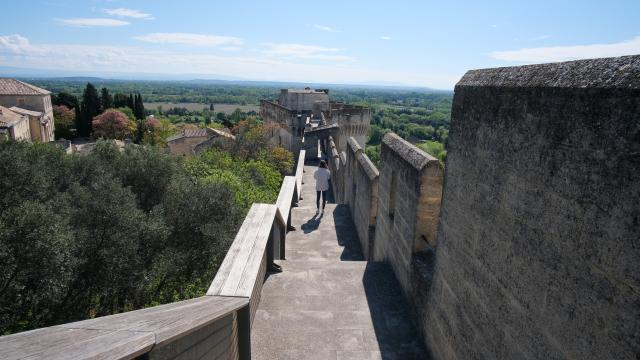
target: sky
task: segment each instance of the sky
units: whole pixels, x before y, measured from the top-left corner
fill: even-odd
[[[90,0],[80,1],[56,0],[3,0],[0,28],[0,66],[6,74],[12,68],[33,69],[55,74],[84,76],[114,74],[119,78],[182,76],[201,78],[345,84],[389,84],[451,89],[466,71],[481,68],[551,62],[588,58],[640,54],[640,1],[593,0],[481,1],[432,0],[412,1],[333,1],[329,0],[301,1],[276,0],[250,1],[235,0],[231,1]]]

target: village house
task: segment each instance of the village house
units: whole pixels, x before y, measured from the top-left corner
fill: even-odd
[[[53,111],[50,92],[46,90],[18,80],[10,78],[0,78],[0,106],[2,110],[0,117],[0,136],[15,140],[21,140],[45,142],[49,142],[54,140],[54,122]]]
[[[0,139],[5,139],[31,141],[31,136],[29,126],[29,120],[27,116],[16,113],[5,107],[0,106]]]
[[[215,144],[231,140],[231,141],[235,140],[235,136],[225,131],[211,128],[198,128],[194,129],[184,129],[179,133],[166,139],[168,149],[171,154],[187,156],[194,155],[207,148],[211,147]]]

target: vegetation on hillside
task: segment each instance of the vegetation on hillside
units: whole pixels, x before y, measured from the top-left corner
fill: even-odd
[[[372,108],[372,118],[368,141],[364,152],[370,157],[373,163],[379,166],[380,162],[380,144],[385,133],[392,131],[438,159],[444,165],[446,158],[446,148],[448,141],[450,110],[441,106],[433,110],[406,108],[376,107]],[[447,104],[446,98],[441,103]]]
[[[0,141],[0,157],[12,160],[0,162],[0,260],[3,270],[0,274],[0,335],[155,305],[203,295],[214,276],[251,203],[257,201],[274,203],[283,175],[290,173],[293,166],[293,155],[280,148],[273,148],[266,143],[266,130],[254,119],[236,127],[237,140],[221,148],[212,149],[190,159],[163,154],[157,147],[128,144],[121,152],[109,141],[100,141],[89,155],[68,155],[55,145]]]

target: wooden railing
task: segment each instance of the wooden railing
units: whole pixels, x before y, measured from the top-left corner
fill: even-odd
[[[300,150],[298,157],[297,166],[295,174],[298,192],[298,200],[302,200],[302,193],[301,191],[303,183],[304,164],[306,152],[305,150]]]
[[[259,302],[262,286],[268,270],[279,270],[273,259],[284,259],[286,233],[291,209],[299,200],[304,162],[304,151],[300,152],[295,177],[285,177],[276,204],[253,204],[234,240],[206,295],[198,298],[107,316],[49,327],[0,337],[0,359],[132,359],[143,355],[149,359],[197,359],[202,358],[251,359],[250,329]]]

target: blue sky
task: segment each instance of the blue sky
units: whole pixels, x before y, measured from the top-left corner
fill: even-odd
[[[0,24],[0,66],[69,72],[81,75],[115,73],[134,76],[141,74],[195,74],[255,80],[314,82],[319,83],[393,83],[450,89],[468,69],[537,63],[596,57],[640,54],[640,1],[540,0],[526,3],[517,1],[403,1],[196,1],[106,0],[72,1],[57,0],[35,1],[22,0],[2,5],[3,20]]]

